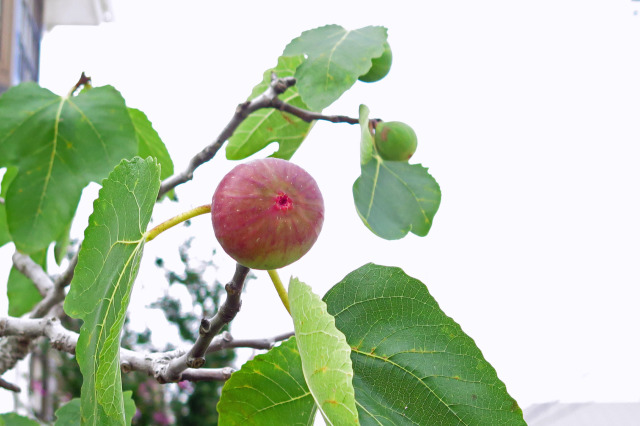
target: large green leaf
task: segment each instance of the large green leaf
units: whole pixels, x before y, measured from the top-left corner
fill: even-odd
[[[377,235],[388,240],[399,239],[411,232],[419,236],[425,236],[429,232],[434,217],[439,207],[441,196],[439,185],[429,173],[427,169],[418,164],[411,165],[405,162],[386,161],[376,155],[366,164],[361,166],[361,176],[357,178],[353,186],[353,196],[358,213],[363,222]]]
[[[18,317],[30,311],[42,298],[40,293],[33,282],[14,267],[12,267],[10,271],[7,283],[7,295],[9,302],[9,315]],[[31,259],[46,271],[47,250],[46,249],[30,255]]]
[[[314,294],[309,286],[292,277],[288,290],[292,316],[305,379],[316,403],[326,422],[331,425],[347,425],[358,424],[358,419],[352,382],[353,374],[350,356],[350,349],[344,336],[336,327],[334,318],[327,313],[327,306],[318,296]]]
[[[137,142],[133,126],[123,99],[114,88],[107,86],[85,91],[75,97],[60,97],[34,83],[25,83],[10,89],[0,97],[0,167],[14,166],[19,169],[7,192],[6,203],[8,228],[18,249],[29,254],[40,251],[59,238],[73,218],[83,188],[91,181],[100,181],[121,159],[133,156],[137,150]]]
[[[472,339],[461,330],[460,326],[442,311],[423,283],[406,275],[401,269],[368,264],[349,274],[324,296],[329,313],[335,316],[336,326],[344,333],[351,348],[354,376],[353,380],[361,424],[369,425],[410,424],[433,425],[525,425],[519,405],[509,394],[493,368],[484,358]]]
[[[220,400],[217,406],[220,426],[241,424],[264,425],[312,425],[315,415],[315,403],[306,383],[302,369],[302,365],[295,336],[280,345],[244,364],[240,370],[233,373],[230,379],[224,384]]]
[[[278,142],[278,150],[271,156],[279,158],[290,159],[310,131],[312,125],[288,113],[272,108],[263,108],[252,113],[241,123],[229,140],[226,149],[226,157],[231,160],[238,160],[246,158],[261,150],[273,142]],[[272,73],[276,74],[279,78],[293,76],[297,67],[302,63],[305,58],[301,55],[279,57],[277,66],[264,72],[262,82],[255,87],[249,99],[253,99],[265,91],[270,86]],[[308,109],[307,105],[301,100],[297,87],[293,86],[287,89],[279,98],[290,104],[303,109]]]
[[[305,54],[308,58],[296,71],[297,86],[303,101],[311,108],[315,110],[321,110],[328,106],[336,100],[357,81],[358,77],[368,72],[372,64],[371,60],[382,55],[387,37],[387,28],[370,26],[355,30],[349,31],[338,25],[329,25],[304,32],[288,44],[283,52],[285,56]]]
[[[154,158],[144,160],[136,156],[132,161],[122,161],[103,182],[98,198],[94,203],[94,210],[89,219],[70,290],[64,305],[65,312],[72,317],[82,319],[83,323],[76,349],[76,354],[83,377],[82,394],[82,419],[89,424],[123,424],[124,417],[119,360],[120,336],[134,280],[137,274],[145,240],[145,232],[160,186],[160,169]]]
[[[80,398],[74,398],[56,410],[55,414],[56,418],[55,426],[76,426],[81,424],[81,402]],[[135,403],[132,398],[132,391],[125,391],[123,394],[125,418],[125,424],[130,425],[136,410]]]
[[[0,247],[8,242],[12,241],[12,239],[8,229],[6,215],[6,208],[4,203],[0,203]],[[17,173],[17,168],[11,167],[6,169],[6,171],[2,179],[0,190],[0,197],[5,198],[7,193],[8,188],[11,182],[14,178]]]

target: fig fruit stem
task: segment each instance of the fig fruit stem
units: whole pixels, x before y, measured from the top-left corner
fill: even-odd
[[[156,226],[146,233],[145,241],[148,242],[152,240],[157,236],[163,232],[187,220],[199,215],[207,214],[211,212],[211,205],[210,204],[197,207],[182,213],[168,220],[163,222]]]
[[[268,270],[268,273],[271,279],[282,302],[284,306],[291,316],[290,306],[289,304],[288,293],[284,287],[282,282],[277,271],[278,270]]]

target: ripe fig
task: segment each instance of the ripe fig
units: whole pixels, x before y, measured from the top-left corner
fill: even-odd
[[[389,72],[391,67],[392,61],[392,53],[388,42],[385,42],[384,46],[384,50],[381,56],[372,59],[372,65],[368,72],[357,79],[364,82],[375,82],[380,80],[386,76]]]
[[[374,139],[376,148],[382,158],[386,160],[395,161],[408,161],[416,151],[417,145],[417,136],[411,127],[402,122],[378,122],[376,126]]]
[[[321,193],[314,179],[302,168],[288,161],[274,158],[265,158],[238,165],[223,178],[214,193],[212,203],[212,219],[215,235],[225,252],[239,263],[250,268],[268,270],[280,268],[294,262],[307,253],[317,239],[323,223],[324,215],[324,205]]]

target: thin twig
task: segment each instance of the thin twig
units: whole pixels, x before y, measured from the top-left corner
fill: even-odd
[[[248,348],[264,350],[268,350],[274,347],[276,343],[287,339],[296,334],[292,331],[268,338],[242,339],[234,339],[231,333],[225,331],[214,338],[207,350],[207,354],[225,349],[236,348]]]
[[[212,369],[214,368],[206,369],[195,369],[189,368],[182,372],[181,377],[182,380],[186,380],[194,382],[197,381],[225,381],[229,379],[231,375],[235,370],[230,367],[222,367],[224,368]]]
[[[62,274],[58,276],[54,282],[54,288],[63,288],[69,285],[74,275],[75,267],[77,266],[79,253],[79,246],[78,249],[74,255],[71,259],[66,269]]]
[[[19,393],[21,391],[20,387],[3,379],[0,376],[0,388],[3,388],[13,392]]]
[[[328,116],[316,112],[305,110],[287,103],[278,98],[274,98],[271,103],[272,107],[291,114],[307,122],[310,122],[318,120],[328,121],[334,123],[358,124],[360,119],[341,115],[332,115]]]

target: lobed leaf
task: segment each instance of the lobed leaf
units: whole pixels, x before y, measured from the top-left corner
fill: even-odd
[[[130,161],[123,160],[104,181],[85,232],[84,240],[80,250],[78,263],[64,307],[66,313],[72,317],[82,319],[83,323],[76,349],[77,360],[84,378],[81,397],[83,423],[104,425],[109,424],[123,424],[124,417],[119,360],[120,336],[134,280],[137,274],[146,236],[145,232],[160,187],[160,169],[155,159],[149,158],[145,160],[137,157]]]
[[[280,345],[244,364],[240,370],[233,373],[231,377],[224,385],[217,408],[219,415],[219,426],[242,424],[265,425],[312,425],[315,417],[315,403],[306,383],[302,369],[302,365],[295,336]]]
[[[509,394],[493,368],[484,358],[473,340],[462,331],[459,325],[442,311],[423,283],[406,275],[401,269],[368,264],[351,273],[329,291],[324,297],[329,313],[334,316],[337,328],[344,333],[350,346],[354,375],[353,382],[360,420],[363,425],[413,424],[436,425],[525,425],[519,405]]]
[[[441,196],[440,187],[433,177],[428,173],[428,169],[418,164],[412,165],[405,162],[387,161],[375,154],[369,162],[361,166],[361,176],[357,178],[353,186],[353,195],[357,211],[364,224],[373,232],[382,238],[390,240],[402,238],[410,232],[420,236],[426,236],[431,228],[433,219],[439,207]]]
[[[8,227],[18,250],[28,253],[40,251],[59,238],[72,220],[83,188],[90,182],[103,179],[120,160],[135,155],[137,146],[134,130],[123,99],[115,89],[109,86],[101,87],[86,91],[75,97],[60,97],[34,83],[25,83],[7,90],[0,99],[0,167],[13,166],[19,169],[8,190],[6,198],[7,220]]]
[[[289,160],[309,133],[312,124],[292,115],[274,108],[263,108],[252,113],[241,123],[229,140],[226,149],[227,159],[238,160],[246,158],[263,149],[271,143],[277,142],[279,146],[276,152],[271,156]],[[271,82],[271,77],[274,72],[279,78],[293,76],[297,67],[304,61],[303,55],[296,56],[283,56],[279,58],[276,67],[265,71],[262,82],[254,88],[248,100],[254,99],[268,88]],[[278,97],[285,102],[303,109],[310,109],[301,99],[297,87],[293,85]]]
[[[338,25],[329,25],[303,32],[299,37],[292,40],[286,47],[283,54],[287,56],[303,54],[307,56],[306,60],[296,71],[297,86],[303,101],[313,110],[321,111],[336,100],[357,81],[358,77],[368,72],[372,64],[371,60],[382,55],[387,37],[387,28],[370,26],[350,31]]]
[[[305,380],[318,407],[326,422],[331,425],[343,425],[358,424],[358,416],[352,383],[353,373],[350,357],[350,349],[343,334],[336,327],[334,319],[327,311],[327,306],[318,296],[314,294],[309,286],[292,277],[288,289],[291,311]]]

